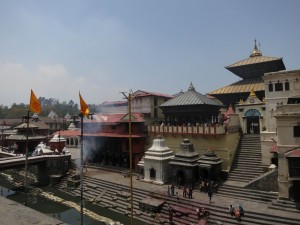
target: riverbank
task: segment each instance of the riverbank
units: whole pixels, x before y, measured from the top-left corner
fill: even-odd
[[[3,225],[11,225],[15,224],[22,225],[32,225],[30,224],[39,225],[69,225],[59,220],[48,216],[44,214],[25,206],[21,204],[1,196],[0,199],[0,215],[1,221],[0,223]]]

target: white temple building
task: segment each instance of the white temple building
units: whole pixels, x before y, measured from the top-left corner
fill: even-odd
[[[169,164],[169,162],[173,157],[174,159],[174,153],[166,146],[165,141],[162,136],[158,136],[157,138],[153,140],[153,144],[145,153],[145,155],[142,160],[139,164],[140,167],[144,167],[144,181],[149,182],[151,182],[159,184],[163,184],[169,182],[171,178],[171,168]]]

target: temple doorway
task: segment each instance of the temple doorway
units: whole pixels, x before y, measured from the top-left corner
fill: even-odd
[[[154,168],[151,168],[150,171],[150,178],[151,180],[155,180],[156,178],[156,172]]]
[[[300,180],[295,180],[291,183],[293,184],[291,188],[290,189],[290,196],[295,200],[293,201],[299,202],[300,200],[300,192],[299,194],[300,186]]]
[[[250,109],[245,113],[246,121],[246,128],[247,134],[260,134],[260,116],[261,116],[259,111],[255,109]]]
[[[177,186],[183,186],[185,183],[185,178],[184,171],[183,170],[179,170],[177,173],[176,178]]]

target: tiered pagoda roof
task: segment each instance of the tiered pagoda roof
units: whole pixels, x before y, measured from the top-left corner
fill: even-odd
[[[153,144],[145,153],[144,159],[147,159],[159,161],[169,160],[173,158],[174,157],[174,153],[166,146],[164,138],[162,136],[158,136],[157,138],[153,140]]]
[[[191,143],[189,139],[184,139],[182,143],[180,145],[180,151],[176,153],[174,158],[168,163],[171,165],[173,165],[185,167],[194,167],[198,166],[198,162],[196,162],[200,159],[199,154],[200,153],[195,152],[193,144]]]
[[[226,67],[224,67],[236,75],[244,79],[258,77],[260,77],[264,75],[264,73],[277,71],[284,70],[286,69],[284,64],[282,60],[282,58],[275,57],[263,56],[261,52],[257,47],[256,43],[256,39],[255,42],[254,48],[249,58],[239,61],[233,64]]]
[[[165,108],[163,107],[176,106],[195,105],[207,105],[222,106],[219,102],[215,101],[204,95],[196,91],[192,83],[191,82],[187,92],[185,92],[172,99],[171,99],[160,105],[160,107]]]
[[[214,96],[227,105],[238,102],[240,98],[247,98],[250,91],[252,90],[256,92],[259,98],[264,98],[264,91],[265,86],[262,77],[265,73],[274,72],[286,69],[282,59],[277,57],[263,56],[261,51],[257,47],[255,39],[254,49],[248,58],[237,62],[230,65],[225,68],[241,78],[243,79],[236,82],[208,93],[210,95]]]

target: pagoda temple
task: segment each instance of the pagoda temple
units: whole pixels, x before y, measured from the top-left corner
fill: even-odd
[[[219,101],[216,101],[196,91],[191,81],[188,91],[182,92],[177,96],[175,98],[171,99],[160,105],[164,115],[166,124],[177,125],[190,125],[210,123],[216,122],[218,117],[219,111],[223,106]]]
[[[265,86],[262,77],[265,73],[281,71],[286,69],[284,64],[282,58],[263,56],[262,53],[258,47],[255,40],[254,48],[252,52],[248,58],[237,62],[233,64],[226,67],[225,68],[239,77],[243,79],[227,86],[220,88],[209,93],[208,94],[213,96],[220,100],[222,103],[228,107],[230,104],[234,105],[242,99],[245,100],[247,99],[252,89],[256,94],[261,101],[265,96]]]
[[[165,143],[165,139],[161,136],[158,136],[157,138],[153,140],[153,144],[151,148],[148,149],[145,153],[145,155],[142,160],[145,162],[138,163],[140,167],[143,167],[144,171],[144,181],[152,181],[159,184],[163,184],[169,181],[170,181],[171,175],[170,177],[171,169],[169,163],[172,158],[174,158],[174,153],[167,147]]]
[[[175,157],[168,163],[171,165],[172,177],[173,182],[177,183],[179,185],[192,185],[199,180],[199,173],[198,160],[200,159],[199,154],[198,152],[195,152],[193,144],[191,143],[189,139],[185,138],[181,144],[180,145],[180,151],[175,154]]]

